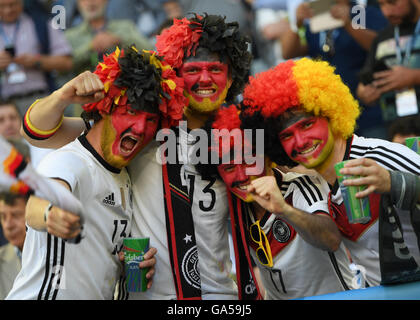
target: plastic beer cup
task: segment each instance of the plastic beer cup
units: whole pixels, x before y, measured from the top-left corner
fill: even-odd
[[[365,186],[345,186],[342,182],[347,179],[353,179],[358,178],[361,176],[349,175],[343,175],[339,172],[344,166],[347,161],[342,162],[338,163],[334,166],[338,180],[346,211],[348,219],[351,224],[360,223],[364,224],[370,221],[371,218],[369,202],[369,197],[360,198],[356,198],[356,193],[361,191],[365,189]]]
[[[147,290],[147,282],[146,275],[148,271],[148,268],[144,269],[139,269],[139,264],[143,259],[144,254],[149,250],[149,238],[125,238],[123,241],[123,245],[125,268],[127,290],[130,292],[143,292]]]
[[[420,137],[409,137],[411,138],[406,138],[405,142],[406,146],[413,150],[414,151],[418,154],[420,155]]]

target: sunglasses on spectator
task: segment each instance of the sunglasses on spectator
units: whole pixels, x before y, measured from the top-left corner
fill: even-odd
[[[260,226],[259,220],[258,220],[250,226],[250,232],[251,238],[258,246],[256,253],[258,259],[261,264],[268,267],[273,267],[273,262],[271,250],[270,245],[266,236]]]

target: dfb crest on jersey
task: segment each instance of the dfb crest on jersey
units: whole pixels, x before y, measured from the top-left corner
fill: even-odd
[[[277,219],[276,219],[273,224],[272,226],[272,230],[274,237],[277,241],[281,243],[285,243],[288,242],[291,236],[291,231],[289,227],[284,221]]]
[[[198,253],[197,246],[194,246],[188,250],[184,256],[182,262],[182,272],[184,277],[188,283],[192,286],[197,289],[200,289],[201,285],[199,268],[198,261]]]

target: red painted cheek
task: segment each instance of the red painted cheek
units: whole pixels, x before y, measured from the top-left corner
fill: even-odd
[[[111,118],[111,122],[116,134],[115,139],[112,145],[112,151],[114,155],[120,155],[120,150],[121,138],[124,133],[129,130],[134,134],[139,136],[144,135],[143,141],[141,145],[137,146],[136,150],[143,147],[145,145],[153,138],[157,128],[157,122],[153,125],[146,125],[146,117],[145,112],[137,115],[131,115],[124,113],[115,112]]]
[[[295,123],[279,134],[280,141],[287,155],[293,160],[297,162],[306,163],[312,159],[318,158],[326,144],[329,138],[328,121],[323,118],[317,118],[309,127],[307,123],[307,119],[304,119]],[[306,154],[299,154],[315,146],[318,146],[314,151]],[[289,136],[287,139],[281,139],[282,134]]]
[[[196,101],[201,103],[205,98],[209,98],[212,103],[218,100],[220,96],[227,87],[228,81],[228,69],[227,65],[216,62],[193,62],[184,64],[184,65],[181,71],[181,75],[184,79],[185,89],[186,93]],[[196,94],[196,89],[215,89],[216,91],[213,95],[206,97]],[[219,72],[213,72],[211,68],[218,67]],[[190,69],[199,70],[194,73],[189,73]]]

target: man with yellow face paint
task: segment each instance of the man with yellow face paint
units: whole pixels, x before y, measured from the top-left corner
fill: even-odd
[[[246,286],[253,281],[246,266],[237,272],[242,272],[241,281],[237,285],[230,275],[231,265],[228,238],[228,211],[225,187],[221,181],[202,179],[190,161],[195,139],[186,130],[174,128],[180,145],[190,147],[187,153],[180,150],[175,164],[162,165],[160,161],[159,144],[152,141],[129,166],[131,177],[133,181],[133,193],[134,205],[138,213],[134,216],[132,234],[141,237],[149,237],[157,250],[156,275],[152,289],[142,293],[130,294],[129,299],[254,299],[259,296],[256,290],[247,290]],[[249,41],[239,31],[238,23],[225,21],[223,17],[216,15],[193,15],[192,18],[175,19],[173,25],[164,31],[157,39],[156,47],[158,52],[184,80],[186,87],[184,94],[188,100],[185,105],[183,119],[187,121],[189,129],[201,128],[207,119],[225,102],[229,103],[235,101],[236,96],[241,93],[250,69],[251,56],[248,50]],[[59,147],[81,133],[85,128],[85,124],[70,118],[65,118],[59,127],[65,107],[46,103],[37,103],[30,112],[32,123],[38,128],[48,131],[58,128],[44,141],[29,140],[37,146]],[[84,96],[77,96],[81,101]],[[169,127],[162,123],[162,127]]]
[[[79,217],[52,205],[48,201],[34,197],[29,198],[26,217],[28,228],[22,259],[22,270],[17,277],[8,299],[19,300],[37,299],[44,300],[108,300],[113,299],[117,283],[123,276],[119,253],[123,246],[123,239],[131,236],[131,226],[134,212],[131,181],[126,167],[139,151],[145,148],[155,136],[160,121],[174,122],[181,117],[184,103],[182,90],[176,91],[176,85],[181,83],[172,69],[153,52],[138,52],[135,46],[116,51],[105,58],[103,63],[99,64],[94,73],[84,72],[44,99],[70,105],[82,92],[90,98],[90,103],[83,105],[84,112],[81,116],[87,121],[93,120],[92,127],[73,142],[49,154],[39,165],[38,172],[60,182],[78,198],[84,207],[84,223]],[[48,135],[32,125],[29,112],[24,119],[26,133],[36,138]],[[154,267],[156,249],[151,247],[140,267]],[[63,239],[75,237],[82,230],[81,243],[69,244]],[[154,272],[153,268],[146,275],[150,279]]]
[[[204,177],[216,176],[226,184],[231,212],[231,217],[239,227],[240,232],[233,233],[234,246],[238,248],[244,240],[250,248],[251,255],[260,271],[261,279],[265,292],[265,299],[292,299],[341,291],[351,288],[352,273],[349,268],[350,263],[345,250],[341,244],[341,237],[338,229],[328,213],[328,196],[323,190],[322,185],[323,181],[315,177],[292,173],[284,174],[276,169],[272,170],[271,161],[266,157],[264,169],[253,172],[248,170],[255,164],[246,164],[247,148],[251,148],[259,141],[247,141],[247,137],[242,129],[248,129],[241,120],[236,107],[232,105],[228,108],[222,108],[205,126],[208,136],[212,136],[210,151],[219,157],[220,163],[197,166]],[[238,144],[237,135],[241,135],[243,148],[240,153],[235,149]],[[228,139],[218,136],[222,129],[226,129],[224,132]],[[266,198],[266,190],[271,190],[271,199]],[[223,159],[225,154],[230,154],[230,159]]]
[[[373,286],[381,284],[402,282],[420,279],[419,267],[420,263],[420,256],[418,239],[420,235],[420,226],[416,200],[412,201],[418,187],[417,179],[420,174],[420,156],[405,146],[378,139],[368,139],[354,135],[356,120],[360,113],[358,104],[351,94],[349,89],[328,63],[305,58],[295,61],[287,61],[252,78],[244,90],[244,107],[241,114],[248,119],[247,126],[265,128],[266,140],[265,151],[276,164],[294,167],[299,164],[317,171],[328,184],[326,190],[329,194],[329,212],[339,228],[343,237],[343,241],[348,249],[354,262],[365,277],[365,282],[362,286]],[[367,186],[365,190],[356,194],[357,198],[369,197],[371,220],[365,223],[350,223],[346,211],[334,167],[337,162],[348,161],[341,173],[345,175],[354,175],[362,177],[345,181],[345,185]],[[396,192],[391,192],[403,183],[405,188],[398,188],[401,192],[395,196]],[[269,199],[271,190],[265,190],[265,194]]]

